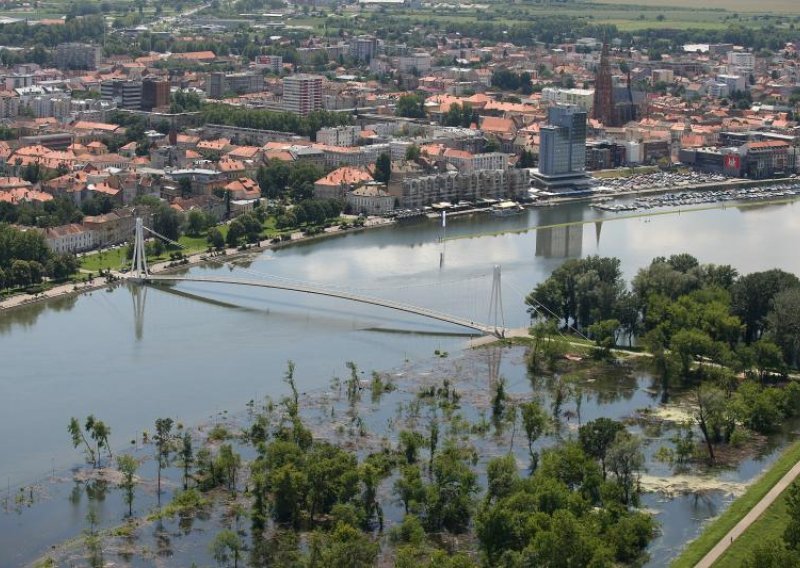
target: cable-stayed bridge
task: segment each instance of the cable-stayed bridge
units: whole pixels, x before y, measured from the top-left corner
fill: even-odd
[[[247,278],[216,276],[153,274],[149,272],[145,252],[145,231],[172,244],[177,244],[143,225],[142,220],[137,217],[131,271],[128,277],[131,281],[146,284],[191,282],[196,283],[212,283],[281,290],[340,299],[399,311],[471,329],[485,335],[505,336],[507,329],[504,322],[501,285],[501,271],[499,266],[494,267],[491,293],[488,304],[490,323],[476,321],[432,309],[394,300],[381,298],[356,291],[321,286],[311,283],[268,278]]]

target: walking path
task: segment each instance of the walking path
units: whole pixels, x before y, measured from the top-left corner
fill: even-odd
[[[760,516],[800,474],[800,462],[797,462],[773,487],[706,555],[694,568],[709,568],[720,558],[733,542],[737,538],[747,530],[751,524],[757,520]]]

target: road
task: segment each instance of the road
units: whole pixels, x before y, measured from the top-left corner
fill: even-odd
[[[760,516],[800,474],[800,462],[797,462],[777,483],[717,544],[694,568],[709,568],[720,558],[733,542],[737,538],[747,530]]]

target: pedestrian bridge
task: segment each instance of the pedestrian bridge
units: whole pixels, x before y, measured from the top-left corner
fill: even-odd
[[[485,335],[503,335],[504,329],[461,318],[456,316],[418,306],[355,293],[310,285],[255,279],[236,278],[213,276],[183,276],[161,275],[148,275],[140,278],[131,278],[132,280],[155,284],[160,283],[199,282],[224,284],[282,290],[336,298],[400,311],[468,328],[479,332]]]
[[[312,283],[286,281],[270,278],[241,278],[218,276],[151,274],[148,269],[144,246],[144,229],[158,237],[170,241],[161,235],[143,226],[141,219],[137,219],[132,264],[132,272],[128,279],[133,282],[147,284],[192,282],[199,283],[212,283],[272,289],[330,297],[399,311],[471,329],[484,335],[493,335],[504,338],[508,330],[504,326],[501,289],[501,274],[499,265],[494,267],[491,295],[488,305],[489,311],[489,318],[494,320],[494,325],[474,321],[428,308],[362,294],[358,292],[324,287]]]

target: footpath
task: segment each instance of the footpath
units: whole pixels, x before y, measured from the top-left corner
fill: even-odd
[[[762,499],[717,543],[694,568],[710,568],[715,563],[737,538],[743,534],[772,504],[789,486],[800,474],[800,462],[798,462],[784,475]]]

